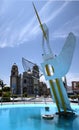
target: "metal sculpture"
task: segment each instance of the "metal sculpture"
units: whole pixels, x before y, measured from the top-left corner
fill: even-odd
[[[39,80],[39,78],[43,75],[40,71],[40,67],[35,63],[32,62],[28,60],[23,57],[22,58],[22,64],[25,72],[32,72],[33,71],[34,72],[36,76],[32,75],[33,78],[37,80]],[[34,66],[37,66],[38,68],[38,70],[34,69]],[[37,75],[38,75],[38,76],[37,77]]]
[[[55,101],[58,109],[59,114],[62,110],[65,113],[69,112],[67,111],[72,111],[72,108],[71,108],[69,100],[63,83],[62,78],[63,77],[66,75],[69,70],[69,69],[72,59],[75,47],[76,39],[73,33],[72,32],[70,33],[69,34],[63,47],[62,50],[58,56],[56,56],[53,54],[49,44],[49,36],[48,29],[46,25],[47,24],[42,24],[42,23],[39,16],[34,4],[33,2],[33,6],[38,20],[43,34],[43,41],[42,45],[44,54],[43,53],[43,58],[44,62],[41,64],[43,73],[46,79],[47,80],[49,81],[51,93],[54,98]],[[48,48],[49,52],[50,53],[46,53],[45,46],[45,41]]]

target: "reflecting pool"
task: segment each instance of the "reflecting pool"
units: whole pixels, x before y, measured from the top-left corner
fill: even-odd
[[[54,113],[56,113],[57,109],[55,105],[50,105],[50,104],[48,105],[50,109],[49,113],[51,114],[55,114],[54,117],[52,120],[46,120],[41,117],[41,115],[45,113],[45,106],[47,105],[43,104],[34,104],[36,105],[32,104],[31,105],[23,104],[25,105],[20,104],[22,105],[4,105],[0,106],[0,129],[3,130],[46,130],[44,129],[49,130],[78,130],[79,128],[79,106],[75,105],[72,106],[72,107],[76,114],[76,116],[64,118],[65,117],[59,117],[59,116]]]

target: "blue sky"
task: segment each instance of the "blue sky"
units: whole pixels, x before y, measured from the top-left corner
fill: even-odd
[[[76,46],[71,66],[69,71],[67,75],[67,79],[69,86],[71,82],[70,81],[75,80],[79,81],[79,1],[62,1],[44,0],[0,0],[0,79],[3,79],[4,83],[10,84],[9,83],[12,65],[15,63],[17,64],[19,69],[19,73],[22,73],[24,70],[22,66],[22,57],[32,61],[32,62],[37,63],[40,67],[40,63],[44,62],[43,61],[42,56],[43,51],[42,50],[42,33],[32,5],[32,1],[33,1],[37,9],[42,22],[47,24],[45,25],[47,25],[49,29],[50,41],[50,45],[54,54],[59,54],[64,44],[69,32],[73,32],[76,37]]]

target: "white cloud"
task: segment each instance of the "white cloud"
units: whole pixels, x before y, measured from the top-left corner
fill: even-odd
[[[12,5],[12,2],[16,2],[12,0],[13,1],[8,0],[7,4],[6,5],[6,0],[4,0],[4,2],[2,4],[2,9],[4,9],[3,13],[0,14],[3,14],[4,12],[4,15],[1,15],[2,20],[1,18],[0,23],[4,18],[4,22],[1,24],[0,31],[0,47],[5,47],[7,46],[12,47],[18,45],[23,44],[23,42],[31,40],[36,37],[39,33],[40,32],[41,32],[39,25],[39,24],[35,15],[32,17],[31,15],[29,19],[28,20],[27,15],[26,18],[23,17],[25,17],[24,13],[25,13],[26,9],[25,11],[23,7],[22,7],[19,12],[20,13],[15,12],[18,11],[16,10],[17,6],[13,14],[14,5],[15,5],[14,3],[13,6]],[[70,1],[64,1],[59,5],[56,6],[55,1],[49,1],[51,2],[46,2],[46,3],[39,12],[38,12],[42,22],[45,22],[47,24],[48,22],[52,22],[52,20],[56,18],[62,11],[63,10],[66,8]],[[66,23],[59,28],[55,31],[52,34],[53,38],[65,37],[71,29],[72,26],[72,30],[73,32],[73,29],[77,36],[79,33],[79,27],[78,25],[79,21],[78,23],[79,18],[77,18],[73,19],[73,20]],[[25,23],[24,19],[27,21]],[[13,11],[10,13],[8,12]],[[12,11],[11,8],[11,6],[12,7]],[[15,15],[14,13],[15,13],[17,14]],[[33,8],[32,9],[34,12]],[[74,23],[76,22],[77,24]],[[54,6],[55,4],[55,8]],[[49,14],[50,12],[50,16]]]
[[[79,73],[73,73],[69,72],[66,76],[67,81],[67,85],[70,86],[72,85],[72,81],[79,81]],[[43,75],[40,77],[40,81],[46,83],[48,87],[50,87],[48,82],[49,81],[45,80],[45,76]]]
[[[3,20],[4,18],[4,21],[5,22],[1,23],[0,32],[0,47],[4,47],[8,46],[11,47],[16,45],[21,44],[25,41],[31,40],[34,36],[36,36],[37,33],[39,29],[37,25],[38,23],[35,25],[36,21],[36,16],[35,16],[31,18],[26,21],[26,25],[25,23],[23,15],[25,12],[25,10],[23,9],[20,11],[18,15],[17,16],[17,11],[16,14],[17,17],[16,18],[14,13],[12,17],[11,15],[13,14],[9,14],[7,13],[6,15],[7,8],[5,8],[4,14],[5,15],[1,17],[2,19],[0,20]],[[5,4],[2,6],[5,7]],[[10,9],[8,9],[9,11],[10,13]],[[20,23],[20,27],[19,25]],[[16,11],[16,8],[15,9]],[[6,18],[6,21],[5,19]]]
[[[79,81],[79,73],[68,73],[66,77],[67,79],[67,83],[70,87],[71,86],[71,82],[74,81]]]
[[[43,74],[40,78],[40,82],[42,82],[46,83],[48,88],[50,87],[49,84],[49,83],[46,79],[45,81],[45,76]]]
[[[14,11],[16,14],[16,16],[13,12],[14,7],[14,3],[12,7],[12,5],[13,1],[7,0],[9,1],[4,0],[2,4],[2,10],[4,10],[0,12],[2,12],[1,18],[4,19],[4,23],[2,23],[0,30],[0,37],[1,35],[0,42],[0,47],[4,47],[9,46],[11,47],[17,45],[18,43],[21,44],[25,41],[30,40],[37,35],[40,29],[38,25],[40,24],[38,23],[35,15],[30,19],[28,19],[28,23],[27,21],[25,25],[23,22],[19,28],[18,29],[17,23],[18,21],[18,24],[21,22],[24,17],[23,16],[24,12],[23,8],[21,8],[22,10],[21,9],[18,15],[16,11],[16,7],[15,6],[15,11]],[[49,10],[49,8],[52,3],[52,1],[48,2],[46,2],[46,3],[40,11],[39,14],[43,14],[48,11],[45,10]],[[59,13],[61,9],[56,10],[58,11],[54,11],[54,13],[50,16],[46,18],[48,19],[45,19],[46,22],[49,21]],[[61,8],[63,8],[62,6]],[[6,17],[6,21],[5,19]],[[14,16],[11,16],[12,15]]]

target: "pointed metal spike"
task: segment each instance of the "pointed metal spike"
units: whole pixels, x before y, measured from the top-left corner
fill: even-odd
[[[44,38],[47,40],[47,36],[42,23],[41,22],[40,18],[37,11],[33,2],[32,2],[36,15],[38,20],[43,33]]]

